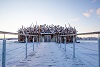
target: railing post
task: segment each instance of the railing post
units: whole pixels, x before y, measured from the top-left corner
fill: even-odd
[[[64,37],[65,43],[65,53],[66,51],[66,36]]]
[[[38,34],[37,36],[37,44],[38,42]]]
[[[47,43],[48,41],[48,36],[46,37],[47,39]]]
[[[60,49],[61,47],[61,36],[60,38]]]
[[[42,35],[42,42],[44,42],[44,37]]]
[[[6,67],[6,44],[5,33],[4,36],[3,42],[2,55],[2,67]]]
[[[75,38],[73,34],[73,58],[75,58]]]
[[[33,52],[34,50],[34,36],[33,38]]]
[[[98,47],[99,59],[99,67],[100,67],[100,34],[98,34]]]
[[[26,38],[26,57],[24,58],[27,58],[27,35]]]
[[[57,42],[57,34],[56,36],[56,44]]]
[[[38,35],[36,35],[36,45],[38,48]]]

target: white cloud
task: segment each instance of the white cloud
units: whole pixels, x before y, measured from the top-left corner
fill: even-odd
[[[70,18],[69,21],[74,21],[75,22],[80,20],[80,18]]]
[[[100,9],[99,7],[96,11],[97,15],[100,15]]]
[[[90,17],[90,13],[84,13],[82,14],[86,17]]]
[[[93,12],[92,8],[91,10],[88,11],[82,14],[86,17],[90,17]]]

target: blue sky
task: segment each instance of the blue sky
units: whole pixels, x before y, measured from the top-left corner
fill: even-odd
[[[78,33],[94,31],[100,31],[100,0],[0,0],[0,30],[3,31],[17,32],[18,28],[20,28],[23,24],[25,27],[29,27],[33,22],[33,25],[34,23],[35,25],[37,20],[37,24],[45,24],[52,25],[50,24],[59,25],[65,26],[65,23],[68,27],[68,22],[72,27],[76,26],[75,27],[78,31]]]

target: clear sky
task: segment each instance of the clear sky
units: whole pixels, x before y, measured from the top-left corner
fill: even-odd
[[[96,31],[100,31],[100,0],[0,0],[0,30],[3,31],[17,32],[18,28],[21,28],[22,25],[26,26],[24,27],[29,27],[33,22],[33,25],[34,23],[35,25],[37,20],[37,24],[47,24],[51,25],[49,24],[60,25],[65,26],[65,23],[68,27],[68,22],[72,27],[76,26],[75,27],[78,31],[78,33],[87,32]]]

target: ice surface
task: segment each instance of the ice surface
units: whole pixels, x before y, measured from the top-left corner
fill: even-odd
[[[73,44],[71,43],[66,44],[66,52],[64,51],[65,47],[65,44],[61,44],[53,42],[46,42],[38,43],[34,43],[34,49],[35,47],[34,51],[32,51],[32,47],[33,43],[28,43],[28,56],[25,60],[25,43],[16,43],[13,41],[7,41],[7,49],[6,62],[7,60],[6,65],[6,67],[98,67],[98,45],[97,41],[95,42],[83,42],[83,41],[80,43],[76,43],[75,46],[76,46],[75,49],[75,53],[76,51],[75,56],[77,58],[73,58]],[[0,41],[0,61],[1,63],[2,47],[2,41]],[[61,49],[60,47],[61,45]]]

